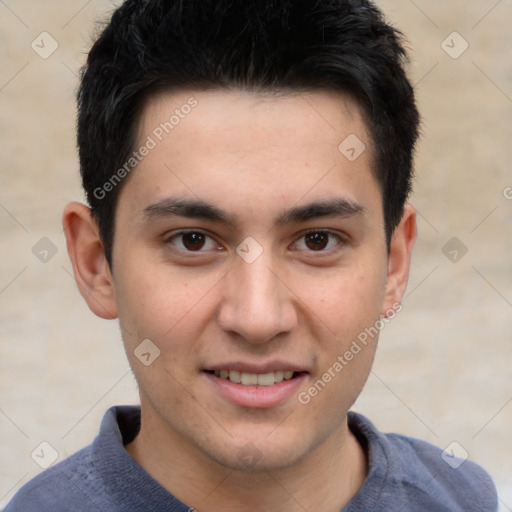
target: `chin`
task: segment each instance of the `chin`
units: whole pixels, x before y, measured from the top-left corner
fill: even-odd
[[[255,474],[256,473],[271,473],[285,470],[293,466],[302,458],[296,453],[266,453],[250,443],[248,443],[234,452],[227,454],[209,454],[212,459],[218,464],[232,471],[239,473]]]
[[[295,439],[291,436],[287,436],[286,440],[281,437],[272,441],[264,437],[258,441],[232,441],[227,445],[215,447],[215,443],[210,443],[202,449],[203,453],[219,465],[233,471],[241,473],[262,473],[275,472],[287,469],[295,465],[310,452],[309,448],[304,444],[304,438]]]

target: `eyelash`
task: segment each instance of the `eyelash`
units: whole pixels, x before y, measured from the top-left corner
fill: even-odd
[[[183,230],[173,234],[165,239],[165,244],[171,244],[177,246],[172,241],[180,238],[183,245],[183,237],[186,235],[196,234],[204,236],[208,240],[216,245],[217,249],[221,249],[221,245],[217,243],[213,237],[206,233],[202,231],[198,230]],[[195,253],[208,252],[204,250],[192,251],[194,250],[189,250],[185,247],[181,248],[178,247],[177,249],[182,252],[191,253],[191,254]]]
[[[300,249],[312,254],[330,254],[343,245],[346,244],[346,239],[340,235],[329,230],[323,229],[305,231],[292,245],[292,247],[297,245],[301,241],[305,240],[308,235],[327,235],[330,239],[334,238],[337,239],[337,243],[332,248],[315,250]],[[215,244],[217,250],[223,250],[224,248],[211,236],[205,232],[200,230],[183,230],[172,234],[165,239],[165,243],[173,245],[177,248],[178,251],[190,254],[208,252],[213,249],[202,250],[202,248],[196,251],[188,249],[184,247],[177,247],[173,240],[180,239],[183,246],[183,237],[186,235],[196,234],[201,235]]]
[[[337,240],[337,242],[334,246],[327,249],[313,250],[306,250],[306,252],[313,254],[321,254],[323,255],[330,254],[334,251],[339,248],[339,246],[344,244],[345,242],[344,238],[339,234],[333,232],[329,230],[315,229],[317,230],[310,230],[302,234],[298,239],[293,245],[297,245],[301,241],[305,240],[309,235],[318,235],[316,234],[327,235],[331,239],[333,238]]]

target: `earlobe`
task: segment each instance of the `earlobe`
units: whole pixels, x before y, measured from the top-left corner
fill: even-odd
[[[406,205],[403,211],[402,218],[398,226],[396,227],[391,240],[388,262],[388,266],[386,283],[385,298],[381,315],[386,316],[390,310],[395,310],[401,302],[408,282],[412,252],[417,237],[416,210],[410,205]]]
[[[107,319],[117,318],[117,311],[112,276],[105,255],[96,222],[87,206],[77,202],[73,202],[66,206],[63,215],[63,222],[68,252],[73,268],[75,278],[80,292],[86,301],[89,307],[97,316]]]

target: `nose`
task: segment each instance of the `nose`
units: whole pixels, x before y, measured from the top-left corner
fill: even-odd
[[[223,297],[218,315],[218,319],[220,326],[224,331],[236,336],[252,344],[263,344],[273,341],[276,337],[291,332],[297,324],[297,313],[293,301],[293,292],[285,285],[277,267],[273,263],[271,258],[263,255],[253,262],[249,264],[240,257],[226,277],[223,288]]]

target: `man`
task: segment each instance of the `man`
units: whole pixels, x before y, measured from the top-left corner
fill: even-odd
[[[419,124],[414,95],[403,68],[405,55],[398,32],[386,24],[379,10],[368,1],[214,0],[128,0],[118,9],[91,50],[79,90],[78,141],[82,176],[89,206],[72,202],[63,213],[68,249],[79,289],[92,311],[102,318],[119,319],[126,352],[139,386],[141,407],[116,407],[106,412],[99,435],[93,444],[33,479],[13,498],[6,511],[246,511],[497,510],[496,492],[488,474],[468,460],[454,470],[441,459],[442,450],[417,439],[379,433],[368,419],[349,411],[367,379],[376,349],[379,329],[400,311],[416,234],[416,212],[406,201],[410,191],[413,152]]]

